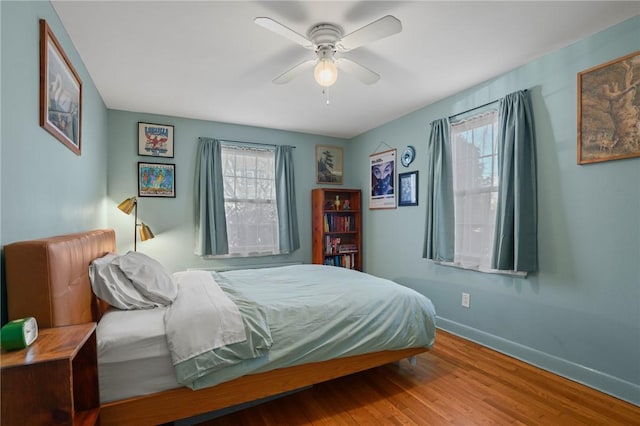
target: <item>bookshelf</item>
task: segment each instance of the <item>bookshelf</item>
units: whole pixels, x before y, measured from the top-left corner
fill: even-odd
[[[361,210],[361,191],[357,189],[350,189],[318,188],[312,190],[312,263],[344,267],[362,271],[362,238],[361,231],[362,227]]]

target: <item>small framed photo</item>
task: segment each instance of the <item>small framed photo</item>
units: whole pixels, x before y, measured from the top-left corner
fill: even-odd
[[[316,145],[316,183],[321,184],[343,184],[343,151],[342,147]]]
[[[45,20],[39,20],[40,31],[40,125],[77,155],[81,155],[82,82],[78,74]]]
[[[138,155],[145,156],[172,158],[174,157],[174,126],[141,122],[138,122]]]
[[[175,184],[175,164],[150,163],[142,162],[138,162],[138,196],[143,197],[176,197]]]
[[[413,171],[411,172],[403,173],[399,174],[399,183],[400,189],[399,202],[399,206],[418,206],[418,171]]]

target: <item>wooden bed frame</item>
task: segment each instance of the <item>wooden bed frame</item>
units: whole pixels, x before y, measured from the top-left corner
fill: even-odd
[[[9,320],[33,315],[41,328],[65,326],[98,321],[108,305],[96,298],[92,292],[88,272],[90,262],[109,252],[115,252],[115,232],[110,229],[106,229],[9,244],[4,248]],[[107,403],[101,405],[100,418],[102,426],[117,425],[157,425],[295,390],[321,382],[414,356],[428,349],[412,348],[398,351],[383,351],[278,369],[262,373],[248,375],[211,387],[195,391],[184,387]]]

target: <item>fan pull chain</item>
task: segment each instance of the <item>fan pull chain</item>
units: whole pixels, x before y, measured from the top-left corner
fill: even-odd
[[[325,95],[325,106],[329,107],[330,103],[328,87],[324,87],[322,90],[322,94]]]

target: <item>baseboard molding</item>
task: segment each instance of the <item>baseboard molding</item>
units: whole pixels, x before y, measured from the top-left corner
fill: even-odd
[[[468,326],[441,317],[437,317],[438,328],[497,351],[568,379],[585,385],[640,407],[640,385],[635,384],[624,380],[540,351],[502,338]]]

